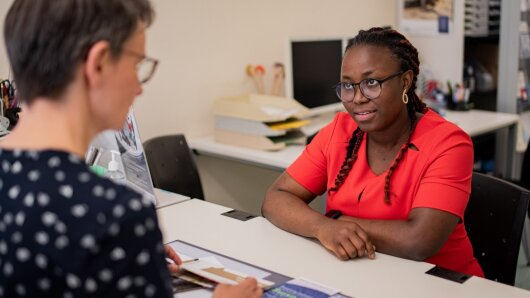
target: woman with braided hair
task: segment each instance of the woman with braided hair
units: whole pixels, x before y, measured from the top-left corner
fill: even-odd
[[[263,215],[280,228],[304,236],[318,239],[325,248],[343,260],[361,257],[375,258],[375,250],[403,258],[425,261],[456,271],[479,276],[483,276],[466,233],[463,218],[470,192],[473,161],[473,147],[469,136],[456,126],[427,108],[414,92],[419,71],[418,51],[403,35],[392,29],[373,28],[367,31],[362,30],[349,43],[343,58],[340,81],[335,88],[347,112],[338,113],[332,122],[321,130],[301,155],[274,183],[267,192],[262,208]],[[326,217],[307,206],[316,196],[324,193],[327,195]]]

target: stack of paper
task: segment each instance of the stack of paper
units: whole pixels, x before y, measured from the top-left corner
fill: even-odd
[[[181,266],[181,270],[194,274],[194,275],[216,283],[221,283],[233,285],[237,284],[242,281],[247,277],[250,277],[247,274],[226,268],[218,261],[213,256],[208,258],[202,258],[188,262],[184,262]],[[259,286],[266,289],[275,284],[270,281],[259,278],[256,278]],[[188,278],[191,276],[182,274],[180,278]]]
[[[215,139],[217,142],[256,149],[265,150],[279,150],[290,144],[305,144],[305,135],[299,130],[304,126],[309,124],[309,120],[299,120],[308,114],[308,109],[298,103],[294,100],[289,98],[272,96],[257,94],[251,94],[245,96],[226,98],[216,101],[214,108],[215,120]]]

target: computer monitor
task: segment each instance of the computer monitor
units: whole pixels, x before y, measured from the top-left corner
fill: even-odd
[[[337,111],[343,109],[342,104],[336,95],[333,89],[333,85],[339,82],[342,59],[346,42],[346,38],[315,38],[313,39],[289,39],[287,45],[287,55],[285,68],[286,74],[286,96],[295,99],[303,105],[310,109],[310,116]]]

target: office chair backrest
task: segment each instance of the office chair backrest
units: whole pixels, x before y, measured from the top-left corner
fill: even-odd
[[[195,198],[204,200],[203,190],[197,168],[192,153],[187,144],[185,137],[181,134],[151,138],[144,143],[144,148],[154,187]]]
[[[470,199],[465,212],[464,221],[469,238],[473,246],[475,256],[483,269],[486,278],[514,286],[518,256],[529,197],[529,191],[517,185],[492,176],[474,172],[472,178],[472,187]]]

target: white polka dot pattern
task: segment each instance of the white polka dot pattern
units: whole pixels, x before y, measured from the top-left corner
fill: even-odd
[[[24,202],[25,206],[29,208],[33,206],[35,199],[35,198],[34,194],[30,192],[31,193],[26,194],[25,199],[24,197]]]
[[[43,231],[38,231],[35,236],[35,240],[38,244],[43,245],[44,245],[48,244],[49,240],[49,237],[47,233]]]
[[[63,234],[67,232],[67,228],[65,224],[63,222],[59,221],[57,221],[54,226],[55,231],[58,233]]]
[[[50,289],[51,283],[50,285],[50,280],[46,278],[42,278],[37,281],[37,284],[40,289],[44,291],[48,291]]]
[[[61,162],[60,158],[56,156],[52,157],[48,160],[48,167],[53,168],[55,168],[59,166]]]
[[[81,282],[79,278],[75,275],[71,273],[68,273],[66,276],[66,283],[69,288],[74,289],[78,288],[80,286]]]
[[[14,200],[17,199],[20,192],[20,186],[16,185],[12,187],[11,187],[8,193],[9,198]]]
[[[68,246],[69,242],[68,238],[66,236],[62,235],[63,236],[59,236],[55,241],[55,246],[58,250],[62,250],[63,249],[67,246]]]
[[[6,198],[0,201],[0,297],[131,297],[172,297],[169,275],[165,264],[160,232],[156,223],[156,215],[151,201],[123,186],[115,185],[112,181],[98,177],[90,172],[78,156],[58,151],[12,151],[0,149],[0,198]]]
[[[26,248],[18,248],[16,252],[16,256],[19,262],[23,263],[24,262],[28,261],[31,255],[29,250]]]
[[[143,266],[147,264],[149,262],[150,258],[150,257],[149,253],[145,250],[139,253],[136,259],[136,261],[139,266]]]
[[[37,201],[41,207],[44,207],[48,205],[50,200],[50,198],[48,194],[44,193],[39,193],[37,196]]]
[[[74,217],[81,218],[85,216],[85,215],[88,211],[88,207],[86,205],[76,204],[78,205],[74,205],[71,209],[71,213]]]
[[[45,256],[41,254],[37,254],[35,258],[35,262],[38,268],[42,269],[46,269],[48,265],[48,261],[46,257],[47,256]]]
[[[121,247],[117,247],[113,250],[112,251],[110,257],[111,260],[116,261],[123,259],[127,256],[125,256],[125,252]]]
[[[124,291],[130,288],[132,281],[130,277],[128,276],[127,276],[120,278],[118,281],[118,288],[120,291]]]
[[[47,211],[48,212],[44,212],[42,216],[42,223],[46,226],[52,226],[57,220],[57,215],[51,212]]]
[[[59,193],[63,196],[67,198],[71,198],[74,192],[72,186],[68,185],[61,185],[59,189]]]
[[[63,182],[66,178],[66,173],[65,175],[64,171],[58,170],[55,174],[55,179],[59,182]]]
[[[88,293],[94,293],[97,289],[97,284],[95,280],[91,278],[88,278],[85,282],[85,288]]]
[[[81,247],[86,249],[90,249],[94,248],[96,244],[94,236],[90,235],[86,235],[82,237],[80,243]]]
[[[28,179],[32,182],[36,182],[40,177],[40,172],[37,170],[31,170],[28,174]]]
[[[100,280],[104,282],[108,282],[112,280],[113,276],[112,271],[109,269],[107,268],[100,271],[98,276]]]
[[[19,174],[22,170],[22,164],[18,161],[17,161],[12,165],[11,169],[12,173],[16,175],[17,174]]]
[[[113,213],[114,217],[118,219],[123,216],[125,212],[125,208],[121,205],[116,205],[113,210]]]

